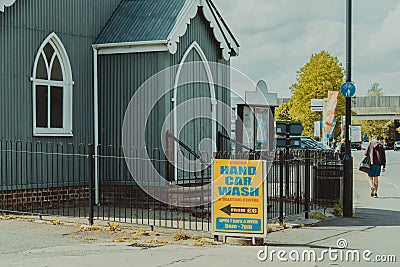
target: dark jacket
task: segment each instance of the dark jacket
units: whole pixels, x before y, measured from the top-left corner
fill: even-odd
[[[364,153],[366,156],[369,155],[370,159],[372,165],[376,165],[386,167],[386,159],[385,150],[382,144],[378,141],[371,141]]]
[[[345,155],[345,149],[346,151],[345,146],[346,146],[345,143],[341,143],[340,145],[339,152],[339,157],[342,161],[344,159]]]

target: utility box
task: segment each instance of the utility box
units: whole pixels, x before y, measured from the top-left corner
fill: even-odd
[[[320,204],[328,206],[332,206],[337,203],[339,203],[342,198],[343,172],[343,164],[338,162],[327,162],[322,164],[318,164],[315,168],[314,183],[314,193],[313,194],[314,202]]]

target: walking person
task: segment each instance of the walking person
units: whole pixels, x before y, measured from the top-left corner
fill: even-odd
[[[386,164],[386,157],[385,150],[382,144],[379,140],[378,136],[374,135],[372,140],[369,144],[364,153],[366,157],[368,155],[370,159],[371,165],[370,171],[368,173],[369,178],[371,187],[371,197],[378,197],[377,193],[378,187],[378,179],[381,174],[381,172],[385,172]]]
[[[345,139],[342,139],[340,143],[338,145],[335,150],[335,154],[336,152],[339,156],[340,160],[343,160],[345,155]]]

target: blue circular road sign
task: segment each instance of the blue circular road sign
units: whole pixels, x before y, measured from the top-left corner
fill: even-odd
[[[340,90],[342,95],[346,97],[347,98],[355,96],[356,88],[354,84],[350,82],[345,82],[347,83],[342,84]]]

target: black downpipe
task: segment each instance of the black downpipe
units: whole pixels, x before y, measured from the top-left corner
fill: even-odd
[[[94,157],[94,147],[91,143],[88,147],[88,157],[89,177],[89,225],[93,225],[94,223],[94,201],[95,203],[94,194],[94,168],[95,164],[94,163],[95,158]]]

